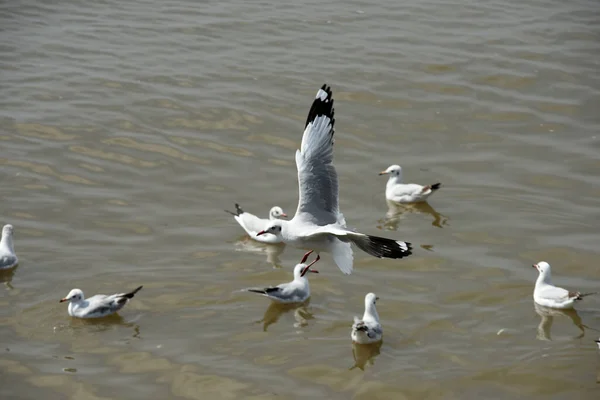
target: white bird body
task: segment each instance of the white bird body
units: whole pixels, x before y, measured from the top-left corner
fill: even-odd
[[[234,216],[235,219],[238,223],[252,239],[260,242],[273,244],[282,242],[281,239],[272,234],[268,234],[257,236],[257,233],[265,229],[271,221],[278,219],[287,217],[287,216],[280,207],[276,206],[270,210],[268,219],[263,219],[242,210],[236,202],[236,212],[226,211]]]
[[[311,264],[305,264],[305,261],[312,252],[312,251],[305,254],[301,262],[294,267],[294,280],[290,282],[280,284],[276,286],[264,288],[250,288],[245,290],[247,291],[261,294],[278,303],[301,303],[307,300],[310,296],[310,287],[308,279],[305,275],[308,272],[318,273],[318,271],[309,268],[316,263],[320,258],[319,255]]]
[[[128,293],[124,293],[109,295],[105,295],[99,294],[86,299],[83,293],[80,289],[72,289],[67,296],[59,301],[62,302],[69,301],[68,310],[69,315],[73,317],[84,318],[101,318],[115,313],[125,306],[128,302],[143,287],[141,286]]]
[[[301,248],[331,253],[336,263],[343,273],[350,274],[353,268],[353,256],[351,243],[373,256],[380,258],[402,258],[412,254],[410,243],[363,234],[347,229],[344,217],[339,210],[338,195],[338,178],[333,162],[334,109],[331,89],[324,84],[316,95],[307,118],[300,148],[295,156],[298,173],[299,191],[299,199],[296,214],[290,221],[275,220],[256,235],[273,234],[283,242]]]
[[[2,232],[2,236],[0,242],[0,270],[10,269],[18,265],[18,259],[14,250],[13,239],[13,225],[8,224],[3,227]]]
[[[368,344],[381,341],[383,333],[376,307],[376,302],[379,298],[373,293],[368,293],[365,297],[365,311],[362,320],[355,316],[351,334],[352,341],[359,344]]]
[[[579,292],[573,292],[553,285],[551,281],[551,270],[550,265],[546,262],[542,261],[532,266],[540,272],[536,282],[533,295],[534,301],[540,305],[547,307],[559,309],[569,309],[573,308],[576,301],[582,300],[582,298],[593,293],[583,294]]]
[[[379,175],[390,175],[386,185],[386,199],[395,203],[414,203],[425,202],[434,192],[440,188],[441,183],[423,186],[418,184],[411,183],[405,184],[402,181],[402,168],[398,165],[392,165],[385,170],[379,173]]]

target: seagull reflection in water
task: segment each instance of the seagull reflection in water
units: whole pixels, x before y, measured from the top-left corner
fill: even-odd
[[[352,352],[355,363],[349,370],[352,370],[356,368],[363,370],[368,363],[370,366],[374,365],[375,358],[380,354],[380,351],[383,341],[378,342],[369,344],[364,344],[352,343]]]
[[[439,213],[429,204],[427,202],[410,204],[398,204],[393,202],[387,201],[388,209],[385,218],[379,221],[383,225],[379,228],[386,230],[391,230],[396,231],[401,220],[405,218],[408,215],[414,213],[430,214],[433,218],[432,225],[441,228],[445,225],[447,225],[449,218]]]
[[[282,243],[276,244],[269,244],[257,242],[252,240],[246,236],[243,238],[236,242],[236,250],[241,251],[253,253],[266,253],[266,261],[270,264],[275,268],[281,268],[282,264],[280,258],[284,251],[286,247],[286,245]]]
[[[537,329],[537,333],[536,337],[538,340],[551,341],[551,329],[555,316],[565,316],[571,319],[572,323],[582,332],[573,338],[579,339],[585,336],[585,328],[593,329],[583,324],[582,320],[575,309],[558,309],[542,306],[534,302],[535,311],[541,318],[540,322]]]
[[[308,320],[314,319],[313,314],[309,311],[308,306],[310,302],[310,298],[303,303],[295,303],[287,304],[272,302],[271,301],[263,317],[258,323],[263,323],[263,330],[266,331],[269,326],[277,322],[282,315],[291,311],[293,311],[295,320],[294,327],[299,328],[308,325]]]

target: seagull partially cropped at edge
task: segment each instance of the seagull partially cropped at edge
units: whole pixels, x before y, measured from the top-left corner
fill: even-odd
[[[368,293],[365,297],[365,311],[362,320],[355,316],[351,334],[352,341],[359,344],[368,344],[377,342],[381,340],[383,333],[376,307],[376,302],[379,298],[373,293]]]
[[[559,309],[569,309],[574,307],[575,302],[581,300],[586,296],[599,293],[597,292],[587,293],[575,292],[554,286],[551,281],[551,270],[550,266],[547,262],[541,261],[538,263],[531,266],[539,271],[539,275],[536,281],[533,296],[535,302],[543,306]]]
[[[318,273],[318,271],[310,268],[313,265],[321,258],[318,255],[315,260],[309,264],[305,264],[308,257],[313,251],[308,251],[303,257],[300,263],[295,266],[294,271],[294,280],[287,283],[283,283],[273,287],[261,288],[254,288],[244,289],[247,291],[260,294],[267,297],[276,302],[283,303],[301,303],[307,300],[310,296],[310,288],[308,278],[305,276],[307,272]]]
[[[131,292],[109,295],[103,295],[101,294],[85,299],[83,292],[79,289],[72,289],[67,296],[60,300],[60,303],[69,301],[68,310],[69,316],[83,318],[101,318],[115,313],[124,307],[128,302],[144,286],[140,286]]]
[[[424,186],[412,183],[406,184],[402,183],[402,168],[398,165],[391,165],[385,170],[380,172],[379,175],[390,175],[386,187],[385,195],[387,200],[397,203],[414,203],[425,202],[428,198],[430,196],[441,187],[441,183],[437,183]]]
[[[269,213],[269,219],[263,219],[244,211],[236,202],[236,212],[225,210],[227,212],[233,215],[235,219],[251,238],[257,241],[265,243],[280,243],[283,241],[274,235],[268,234],[257,236],[257,233],[261,231],[266,227],[267,227],[270,221],[282,218],[287,218],[287,215],[280,206],[272,207]]]
[[[13,239],[13,226],[7,223],[2,229],[2,236],[0,242],[0,270],[9,269],[14,267],[18,265],[18,259],[14,250]]]
[[[347,228],[345,219],[339,209],[338,194],[338,178],[333,162],[334,127],[335,123],[332,93],[331,88],[324,84],[317,94],[308,114],[300,148],[295,156],[298,173],[299,191],[299,199],[296,214],[291,221],[274,221],[256,235],[273,234],[284,242],[300,248],[331,253],[335,262],[343,273],[350,274],[353,268],[353,260],[352,243],[370,255],[380,258],[402,258],[411,255],[411,243],[359,233]]]

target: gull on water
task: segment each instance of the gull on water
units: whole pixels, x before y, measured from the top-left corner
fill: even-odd
[[[338,178],[333,162],[334,127],[335,123],[332,93],[330,87],[324,85],[318,92],[309,111],[300,147],[295,156],[298,173],[299,193],[298,207],[295,215],[291,221],[275,220],[256,235],[273,234],[284,242],[300,248],[331,253],[335,262],[344,274],[351,274],[353,267],[352,243],[370,255],[380,258],[402,258],[411,255],[411,243],[363,234],[346,228],[346,221],[339,209],[338,196]]]
[[[140,286],[131,292],[109,295],[103,295],[101,294],[85,299],[83,292],[79,289],[72,289],[67,296],[60,300],[60,302],[69,302],[68,309],[69,316],[83,318],[98,318],[107,316],[115,313],[125,306],[128,302],[144,286]]]
[[[600,348],[600,338],[596,340],[595,339],[596,345],[597,343],[599,350]]]
[[[18,259],[15,253],[13,243],[13,226],[7,223],[2,229],[2,235],[0,243],[0,270],[14,268],[18,263]]]
[[[551,270],[550,266],[547,262],[541,261],[538,263],[531,266],[539,271],[539,275],[536,281],[533,297],[535,302],[543,306],[558,309],[568,309],[573,308],[575,302],[581,300],[586,296],[597,293],[598,292],[588,293],[584,293],[569,291],[565,289],[554,286],[551,282]]]
[[[261,231],[267,227],[270,221],[282,218],[287,218],[287,214],[283,212],[282,208],[277,206],[271,208],[269,215],[269,219],[262,219],[252,214],[243,211],[240,206],[236,202],[236,212],[233,212],[226,210],[225,211],[233,215],[238,224],[243,228],[252,239],[265,243],[281,243],[282,241],[274,235],[268,234],[257,236],[257,233]]]
[[[437,183],[424,186],[412,183],[406,184],[402,183],[402,168],[398,165],[391,165],[385,170],[380,172],[379,175],[390,175],[386,187],[386,199],[396,203],[414,203],[425,202],[427,198],[441,187],[441,183]]]
[[[315,260],[309,264],[306,264],[306,260],[313,251],[308,251],[303,257],[300,263],[295,266],[294,271],[294,280],[288,283],[283,283],[273,287],[261,288],[254,288],[244,289],[247,291],[264,295],[274,301],[281,303],[300,303],[306,301],[310,296],[310,287],[307,277],[305,276],[307,272],[317,273],[319,272],[310,268],[313,265],[321,258],[318,255]]]
[[[382,340],[383,331],[379,321],[379,316],[376,309],[376,302],[379,298],[373,293],[368,293],[365,297],[365,311],[362,320],[355,316],[351,334],[352,342],[360,344],[365,344],[374,343]]]

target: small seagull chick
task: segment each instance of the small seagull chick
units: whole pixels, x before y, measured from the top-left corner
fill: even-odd
[[[261,294],[276,302],[283,303],[302,303],[310,297],[310,289],[309,282],[306,276],[305,276],[307,272],[318,273],[318,271],[309,268],[321,259],[318,255],[315,260],[309,264],[305,263],[308,257],[313,251],[311,250],[304,255],[300,263],[295,266],[294,271],[294,280],[288,283],[283,283],[273,287],[261,288],[254,288],[244,289],[247,291]]]
[[[376,309],[376,302],[379,298],[373,293],[368,293],[365,297],[365,311],[362,320],[355,316],[351,334],[352,342],[360,344],[365,344],[374,343],[382,340],[383,331],[379,321],[379,316]]]
[[[13,226],[7,223],[2,229],[2,236],[0,242],[0,270],[9,269],[15,267],[18,263],[18,259],[15,253],[13,245]]]
[[[83,292],[79,289],[72,289],[67,296],[60,300],[60,303],[69,301],[68,312],[71,317],[85,318],[98,318],[107,316],[115,313],[125,306],[128,302],[144,286],[140,286],[131,292],[109,295],[96,295],[89,298],[85,299]]]
[[[583,297],[597,293],[598,292],[588,293],[573,292],[565,289],[554,286],[551,282],[551,267],[547,262],[541,261],[538,263],[531,266],[539,271],[539,275],[536,281],[533,297],[535,302],[543,306],[558,309],[569,309],[573,308],[575,302],[583,299]]]
[[[263,219],[242,210],[238,203],[235,203],[236,212],[233,212],[226,210],[225,211],[233,215],[238,224],[244,229],[251,238],[257,241],[265,243],[281,243],[282,241],[274,235],[270,234],[257,236],[257,233],[261,231],[267,227],[270,221],[288,217],[281,207],[276,206],[272,208],[269,213],[269,219]]]
[[[396,203],[412,203],[425,202],[429,196],[441,187],[441,183],[437,183],[424,186],[416,184],[402,184],[402,168],[398,165],[392,165],[385,170],[379,173],[379,175],[390,175],[386,187],[386,199]]]

